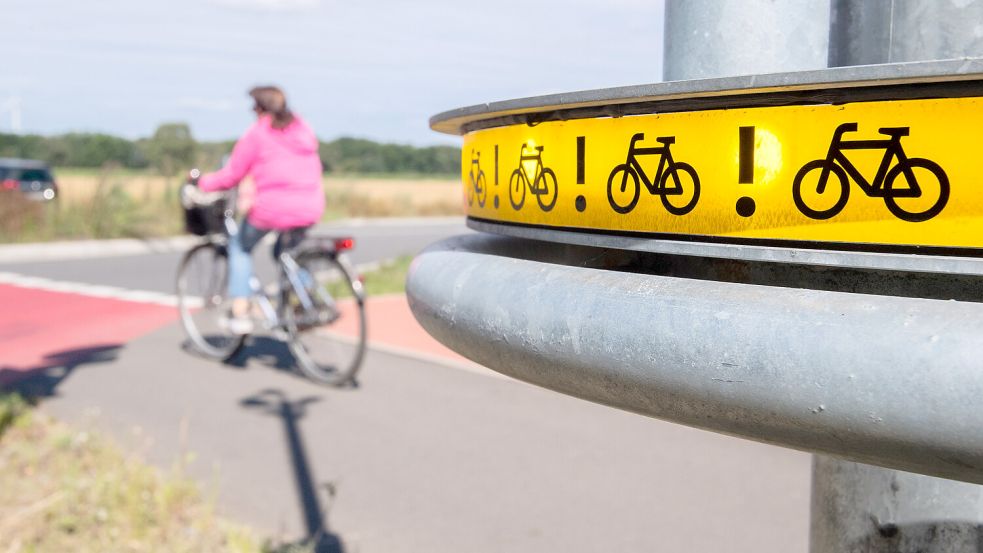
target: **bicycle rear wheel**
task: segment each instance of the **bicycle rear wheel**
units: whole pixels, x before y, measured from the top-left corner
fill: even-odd
[[[216,244],[209,243],[198,245],[189,250],[180,263],[177,278],[178,305],[182,327],[196,350],[209,357],[223,361],[235,354],[243,345],[246,336],[231,334],[222,323],[230,311],[230,303],[227,293],[227,278],[228,262],[225,248]]]
[[[291,287],[287,286],[284,299],[284,322],[290,337],[288,344],[301,371],[313,381],[330,386],[341,386],[353,382],[362,362],[366,345],[366,325],[363,287],[347,267],[331,254],[312,253],[296,257],[297,263],[306,274],[302,275],[308,294],[314,302],[314,309],[305,309]]]

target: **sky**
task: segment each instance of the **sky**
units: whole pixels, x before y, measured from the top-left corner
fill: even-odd
[[[427,126],[430,116],[452,109],[487,102],[562,92],[657,82],[662,78],[664,0],[496,0],[481,2],[441,0],[0,0],[0,68],[0,133],[17,124],[10,109],[18,103],[23,133],[103,132],[133,138],[148,136],[163,122],[187,122],[197,138],[205,140],[235,139],[253,119],[246,90],[257,84],[276,84],[285,89],[291,107],[309,122],[323,140],[349,136],[416,145],[455,144],[460,139],[436,133]]]

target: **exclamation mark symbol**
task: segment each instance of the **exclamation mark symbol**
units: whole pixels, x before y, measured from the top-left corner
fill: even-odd
[[[755,126],[739,127],[739,173],[738,180],[739,184],[753,184],[754,176],[754,168]],[[754,199],[748,196],[743,196],[737,200],[736,206],[736,210],[739,215],[743,217],[749,217],[754,214],[756,207]]]
[[[496,190],[493,203],[495,208],[498,209],[499,205],[498,187],[499,183],[499,146],[496,144],[494,147],[494,182]]]
[[[585,184],[585,160],[586,140],[586,136],[577,136],[577,175],[576,182],[579,186]],[[583,212],[586,208],[586,199],[584,195],[580,194],[575,198],[575,206],[578,212]]]

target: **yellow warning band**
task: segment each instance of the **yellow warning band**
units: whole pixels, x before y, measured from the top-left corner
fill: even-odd
[[[465,134],[462,155],[463,198],[468,216],[494,222],[609,233],[655,233],[664,238],[788,241],[827,246],[907,246],[941,248],[983,248],[983,97],[874,101],[849,104],[742,108],[522,124],[478,130]]]

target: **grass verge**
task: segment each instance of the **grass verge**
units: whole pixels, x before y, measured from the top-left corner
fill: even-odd
[[[4,552],[101,552],[105,551],[248,552],[305,551],[301,549],[259,543],[250,530],[221,519],[193,481],[184,475],[179,465],[167,473],[148,466],[137,457],[125,454],[107,439],[94,433],[74,429],[31,409],[19,396],[0,392],[0,543]]]
[[[383,263],[379,267],[362,272],[366,294],[370,297],[377,295],[400,293],[405,293],[405,283],[409,267],[412,262],[413,256],[401,256],[397,258]],[[335,280],[327,283],[328,292],[336,299],[351,297],[347,284],[339,280]]]

